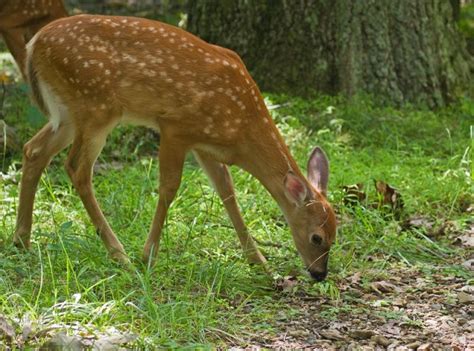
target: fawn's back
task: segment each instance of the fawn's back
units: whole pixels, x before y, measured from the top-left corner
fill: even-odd
[[[195,143],[236,144],[240,138],[246,137],[248,124],[253,123],[263,108],[258,89],[237,54],[229,50],[208,43],[178,28],[154,21],[138,18],[131,18],[81,15],[56,21],[53,26],[45,26],[30,45],[30,65],[35,71],[30,73],[40,78],[43,98],[69,107],[67,113],[49,111],[52,122],[58,124],[59,120],[71,118],[79,119],[88,118],[91,112],[103,123],[112,123],[118,119],[159,129],[160,127],[171,128],[176,137],[193,139]],[[48,110],[49,101],[38,101],[40,106]],[[259,123],[269,123],[268,119],[261,117]]]

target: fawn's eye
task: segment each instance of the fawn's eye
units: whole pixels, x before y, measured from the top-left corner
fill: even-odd
[[[313,234],[311,237],[311,243],[314,245],[318,246],[322,244],[322,238],[316,234]]]

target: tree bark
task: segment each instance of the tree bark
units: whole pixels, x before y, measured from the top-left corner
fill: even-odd
[[[342,93],[348,95],[364,92],[395,103],[422,103],[432,107],[441,106],[454,100],[464,92],[469,83],[472,60],[465,48],[465,42],[456,29],[452,1],[440,0],[299,0],[295,1],[281,0],[188,0],[188,29],[206,40],[232,49],[239,53],[263,90],[307,95],[315,91],[332,94]]]

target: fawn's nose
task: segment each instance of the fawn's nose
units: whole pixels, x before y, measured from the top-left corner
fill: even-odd
[[[319,282],[323,281],[326,277],[327,275],[327,271],[321,272],[314,271],[310,271],[310,274],[312,278]]]

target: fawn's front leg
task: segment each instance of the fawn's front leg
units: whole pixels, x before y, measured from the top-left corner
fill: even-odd
[[[182,173],[186,152],[186,147],[168,138],[162,133],[160,142],[159,161],[159,170],[160,174],[159,185],[159,200],[151,226],[148,238],[144,247],[143,258],[144,263],[151,265],[155,263],[157,254],[159,247],[159,242],[169,206],[170,206],[177,192],[181,181]]]
[[[218,162],[206,155],[194,150],[194,154],[199,163],[208,176],[222,201],[231,220],[236,231],[244,253],[249,263],[266,265],[266,260],[259,250],[255,242],[249,233],[241,214],[236,200],[233,185],[232,178],[227,166]]]

